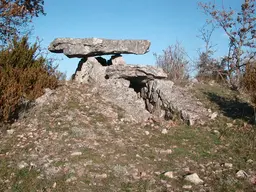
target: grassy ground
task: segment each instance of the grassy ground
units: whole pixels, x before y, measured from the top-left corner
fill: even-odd
[[[0,191],[119,191],[228,191],[242,191],[247,192],[256,191],[256,186],[248,179],[256,173],[256,129],[250,122],[253,116],[252,108],[235,93],[217,85],[213,86],[199,84],[193,88],[194,94],[213,112],[217,111],[219,115],[216,120],[209,122],[202,126],[194,126],[190,127],[178,122],[148,122],[139,124],[128,122],[122,120],[123,114],[122,110],[103,101],[97,96],[90,95],[84,96],[81,89],[71,87],[63,88],[56,94],[59,99],[51,101],[49,105],[35,109],[29,113],[26,118],[17,122],[11,127],[15,130],[13,134],[3,134],[0,139]],[[196,172],[205,183],[201,185],[195,185],[183,180],[185,176]],[[248,178],[240,179],[236,177],[237,170],[243,170],[248,174]],[[166,177],[165,172],[173,172],[173,178]],[[164,129],[168,130],[166,134],[161,133]],[[190,189],[185,189],[186,185]]]

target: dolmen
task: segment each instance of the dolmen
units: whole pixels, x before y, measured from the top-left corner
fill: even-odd
[[[150,41],[146,40],[116,40],[97,38],[57,38],[48,47],[49,51],[56,53],[63,53],[69,58],[81,58],[75,73],[72,77],[73,81],[85,84],[90,84],[96,87],[99,94],[105,99],[120,107],[125,113],[126,119],[138,122],[144,121],[154,117],[161,118],[166,120],[175,119],[178,117],[190,125],[205,123],[209,119],[211,115],[205,107],[190,94],[185,89],[175,86],[173,82],[167,79],[167,74],[160,68],[152,66],[144,66],[127,64],[122,56],[124,54],[129,54],[142,55],[148,53],[150,46]],[[107,60],[101,56],[110,54],[111,58]]]

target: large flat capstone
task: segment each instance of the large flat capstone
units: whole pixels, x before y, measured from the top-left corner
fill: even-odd
[[[131,65],[110,65],[106,70],[106,77],[112,79],[119,79],[138,80],[141,82],[146,81],[143,83],[145,83],[149,80],[159,79],[163,79],[167,78],[167,74],[164,72],[162,68],[159,68],[151,66],[147,66]]]
[[[146,40],[116,40],[96,38],[57,38],[49,45],[48,50],[54,53],[64,53],[67,57],[71,58],[75,57],[82,58],[92,56],[108,55],[115,54],[137,54],[135,55],[143,54],[147,53],[150,46],[150,41]]]

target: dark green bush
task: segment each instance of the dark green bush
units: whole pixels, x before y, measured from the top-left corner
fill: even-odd
[[[9,122],[13,120],[16,116],[20,109],[21,104],[24,100],[32,100],[42,95],[44,88],[49,88],[53,89],[57,87],[61,74],[48,61],[47,59],[42,56],[38,56],[38,46],[36,43],[30,46],[28,42],[28,37],[24,37],[20,40],[14,39],[11,45],[5,48],[0,51],[0,121]]]

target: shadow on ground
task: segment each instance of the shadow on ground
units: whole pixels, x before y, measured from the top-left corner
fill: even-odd
[[[234,119],[241,119],[252,124],[254,115],[254,110],[252,106],[249,104],[238,99],[233,98],[233,99],[220,96],[214,93],[210,92],[204,92],[207,96],[210,101],[216,103],[219,107],[219,108],[225,116]]]

